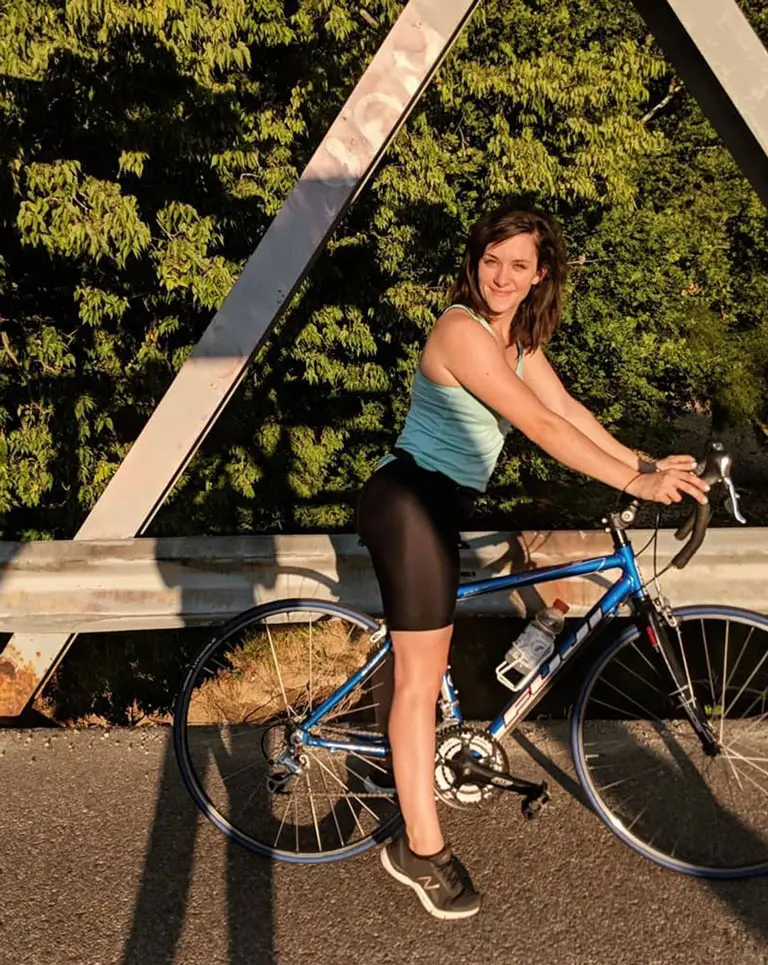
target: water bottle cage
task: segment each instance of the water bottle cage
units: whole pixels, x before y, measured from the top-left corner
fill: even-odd
[[[509,674],[511,670],[516,674],[520,672],[510,663],[505,660],[495,668],[496,677],[499,682],[512,691],[516,693],[524,689],[531,682],[538,672],[540,665],[530,671],[517,681],[510,678]]]

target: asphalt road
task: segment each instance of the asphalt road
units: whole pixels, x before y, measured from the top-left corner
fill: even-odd
[[[552,802],[536,822],[523,822],[517,797],[504,797],[479,814],[444,809],[445,828],[484,898],[482,914],[464,922],[443,923],[426,916],[414,895],[385,875],[374,850],[345,862],[307,867],[272,865],[233,846],[196,813],[180,783],[165,729],[112,730],[0,731],[0,777],[3,795],[0,823],[0,965],[334,965],[351,962],[432,965],[672,965],[676,963],[768,964],[768,879],[708,883],[663,870],[628,849],[581,803],[562,744],[543,726],[526,725],[522,735],[557,780]],[[538,766],[514,740],[506,742],[517,773],[541,774]]]

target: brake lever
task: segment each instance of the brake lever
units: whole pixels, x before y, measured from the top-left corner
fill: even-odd
[[[714,460],[720,477],[720,481],[725,487],[728,494],[725,500],[725,507],[734,517],[740,524],[745,524],[746,520],[740,510],[739,503],[739,497],[735,489],[731,476],[732,458],[729,453],[724,451],[715,455]]]
[[[724,505],[727,511],[729,511],[739,523],[746,524],[747,520],[740,511],[739,498],[731,479],[729,476],[722,479],[725,485],[728,493],[724,501]]]

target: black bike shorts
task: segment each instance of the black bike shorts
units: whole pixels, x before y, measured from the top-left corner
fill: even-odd
[[[442,628],[452,624],[460,573],[459,552],[459,531],[471,515],[477,493],[459,485],[444,474],[420,468],[409,454],[397,449],[397,458],[375,471],[363,490],[358,504],[357,527],[361,540],[369,550],[380,589],[386,623],[390,630],[429,630]]]

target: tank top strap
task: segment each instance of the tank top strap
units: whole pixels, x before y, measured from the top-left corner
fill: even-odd
[[[468,306],[461,304],[452,304],[446,311],[453,309],[460,309],[482,325],[485,329],[491,333],[494,333],[491,324],[483,317]]]

